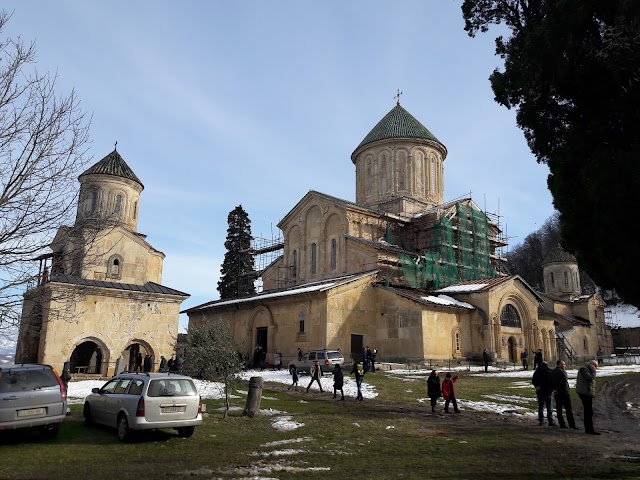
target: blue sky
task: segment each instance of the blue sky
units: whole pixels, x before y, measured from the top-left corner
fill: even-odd
[[[315,190],[351,201],[355,200],[355,170],[349,156],[364,137],[394,105],[396,90],[402,90],[401,104],[448,147],[445,163],[445,201],[470,194],[481,208],[498,214],[513,247],[542,225],[554,211],[546,183],[548,167],[537,164],[515,122],[515,112],[495,104],[488,77],[502,63],[494,54],[494,34],[482,34],[471,40],[464,31],[459,1],[445,0],[387,1],[365,0],[309,2],[293,1],[87,1],[3,0],[2,8],[14,14],[3,33],[37,43],[37,69],[58,72],[58,89],[62,94],[74,88],[85,110],[93,115],[91,155],[94,163],[113,150],[114,145],[146,187],[141,196],[139,230],[153,246],[165,253],[163,284],[191,294],[182,309],[218,298],[217,286],[224,249],[228,213],[240,203],[249,214],[255,237],[271,238],[280,235],[276,225],[308,190]]]

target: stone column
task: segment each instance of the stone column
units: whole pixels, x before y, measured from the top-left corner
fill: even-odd
[[[261,395],[262,391],[263,381],[262,377],[256,376],[258,377],[251,377],[249,383],[249,387],[247,399],[245,408],[242,415],[253,417],[260,414]]]

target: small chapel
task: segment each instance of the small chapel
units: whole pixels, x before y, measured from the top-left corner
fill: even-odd
[[[545,360],[594,358],[599,351],[609,354],[613,351],[610,329],[604,321],[604,303],[600,295],[581,295],[577,262],[573,256],[554,250],[544,262],[545,292],[536,291],[522,277],[508,273],[502,251],[507,244],[496,216],[482,211],[471,197],[444,201],[444,167],[448,152],[444,144],[398,102],[361,141],[350,156],[355,169],[356,201],[342,199],[311,190],[277,223],[284,241],[269,250],[279,249],[277,258],[256,274],[262,278],[262,291],[249,297],[211,301],[186,310],[190,329],[218,319],[226,319],[247,356],[258,346],[268,352],[267,361],[280,351],[286,361],[294,358],[298,349],[340,349],[346,358],[358,356],[366,345],[376,349],[380,357],[388,361],[406,361],[479,359],[485,347],[495,361],[519,363],[520,352],[542,350]]]
[[[71,374],[88,374],[108,376],[125,371],[136,371],[144,358],[156,371],[161,355],[168,359],[174,352],[178,334],[180,305],[190,295],[162,285],[162,272],[165,255],[150,244],[145,235],[137,231],[140,208],[140,197],[144,186],[116,149],[79,175],[80,188],[75,225],[60,227],[50,246],[52,252],[39,257],[39,273],[36,280],[25,293],[15,357],[16,363],[43,363],[53,365],[60,373],[67,362]]]

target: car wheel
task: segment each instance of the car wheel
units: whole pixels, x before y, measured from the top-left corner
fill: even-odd
[[[84,421],[87,426],[92,424],[93,422],[90,405],[87,403],[84,404],[83,413]]]
[[[118,418],[117,429],[118,439],[123,442],[125,442],[129,440],[131,436],[131,431],[129,428],[127,419],[125,414],[121,414]]]
[[[195,427],[191,426],[192,427],[185,427],[179,428],[177,429],[178,433],[179,436],[183,438],[188,438],[192,436],[195,430]]]

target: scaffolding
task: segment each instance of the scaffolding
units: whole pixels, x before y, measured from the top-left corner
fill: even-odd
[[[412,288],[439,289],[466,280],[497,277],[498,273],[491,263],[490,259],[491,255],[487,215],[457,201],[455,208],[455,214],[450,217],[442,216],[432,225],[431,247],[416,258],[404,253],[398,253],[398,266],[402,269],[403,282]],[[393,231],[388,223],[384,241],[394,244]]]

